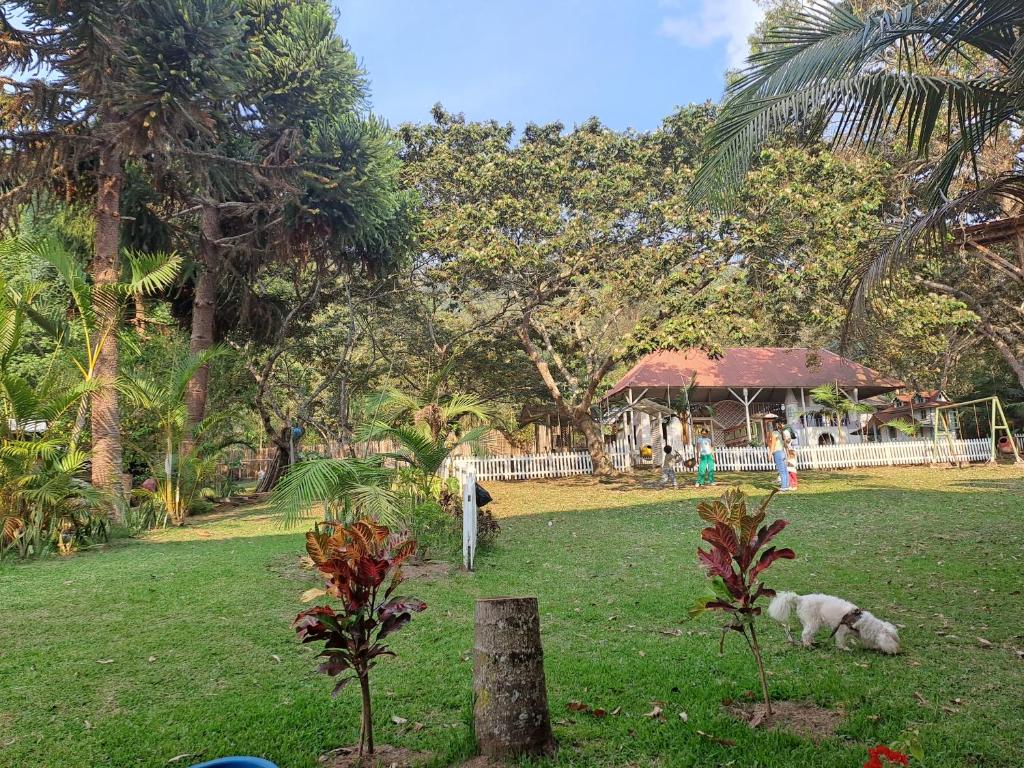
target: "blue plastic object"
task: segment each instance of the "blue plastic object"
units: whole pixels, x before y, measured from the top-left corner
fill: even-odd
[[[261,758],[238,756],[231,756],[217,759],[190,767],[193,768],[278,768],[275,764]]]

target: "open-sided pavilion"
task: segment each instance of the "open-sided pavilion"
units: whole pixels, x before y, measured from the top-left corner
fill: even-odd
[[[781,415],[802,432],[801,440],[805,445],[837,442],[839,428],[847,431],[843,438],[858,442],[859,420],[839,425],[827,423],[819,406],[810,399],[810,389],[833,383],[854,402],[901,388],[904,383],[825,349],[761,347],[733,347],[714,357],[699,349],[656,351],[641,358],[610,390],[603,401],[609,421],[616,421],[633,449],[644,444],[691,443],[694,430],[709,428],[717,445],[751,444],[763,440],[766,415]]]

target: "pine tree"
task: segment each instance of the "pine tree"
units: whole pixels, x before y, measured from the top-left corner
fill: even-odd
[[[91,397],[92,479],[96,486],[117,491],[121,489],[121,438],[117,390],[119,305],[108,288],[120,280],[121,196],[128,163],[167,164],[172,158],[209,156],[216,137],[212,131],[215,110],[229,101],[239,85],[237,3],[229,0],[13,0],[0,11],[0,64],[6,89],[0,131],[0,174],[6,181],[0,200],[0,210],[8,224],[15,221],[25,206],[53,194],[78,199],[92,198],[95,223],[91,277],[95,287],[95,311],[107,333],[96,367],[98,387]]]

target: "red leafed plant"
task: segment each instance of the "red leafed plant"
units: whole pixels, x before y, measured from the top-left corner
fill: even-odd
[[[748,513],[745,495],[736,487],[725,492],[719,499],[701,502],[697,509],[699,516],[710,525],[702,530],[701,538],[711,546],[708,550],[698,548],[697,552],[700,563],[712,580],[713,596],[701,598],[690,612],[693,617],[707,610],[718,610],[730,614],[729,622],[724,626],[720,648],[728,631],[733,630],[742,634],[757,663],[767,714],[772,714],[765,669],[754,623],[762,608],[755,603],[762,597],[773,597],[776,593],[760,582],[761,576],[777,559],[795,559],[795,553],[787,548],[766,547],[785,527],[788,521],[778,520],[763,526],[774,492],[764,499],[754,514]]]
[[[868,759],[862,768],[884,768],[882,760],[884,758],[888,762],[894,765],[909,766],[909,756],[883,745],[880,745],[868,750]]]
[[[309,589],[303,596],[304,602],[326,595],[340,600],[341,606],[337,611],[329,605],[320,605],[301,612],[292,623],[302,643],[325,642],[324,650],[318,656],[325,658],[317,670],[333,677],[344,675],[335,685],[332,695],[336,696],[352,680],[359,680],[362,697],[362,712],[359,753],[373,755],[374,749],[369,673],[379,656],[394,655],[381,641],[409,623],[412,613],[426,610],[426,603],[413,598],[393,596],[402,579],[401,564],[416,552],[416,542],[390,530],[370,519],[363,519],[351,524],[322,523],[306,534],[306,550],[326,582],[326,589]]]

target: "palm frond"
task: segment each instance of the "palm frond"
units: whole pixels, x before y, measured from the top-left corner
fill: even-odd
[[[395,443],[400,447],[399,451],[387,453],[386,456],[403,461],[428,476],[437,474],[452,449],[443,442],[435,442],[430,435],[412,426],[391,426],[379,422],[375,424],[365,425],[357,433],[357,439],[376,440],[386,439]]]
[[[148,411],[159,409],[167,398],[166,389],[159,383],[149,378],[140,376],[129,378],[123,378],[117,382],[118,391],[123,395],[128,403],[141,410]]]
[[[879,284],[894,270],[911,264],[922,249],[932,251],[950,246],[952,229],[951,222],[964,213],[987,203],[1004,203],[1010,206],[1024,205],[1024,173],[1007,173],[989,183],[911,218],[892,234],[879,241],[870,251],[870,255],[853,278],[852,308],[860,314],[874,287]]]
[[[198,353],[190,352],[170,373],[169,377],[171,384],[170,389],[176,398],[183,400],[189,384],[199,369],[226,353],[225,347],[215,346]]]
[[[409,417],[423,405],[423,400],[394,388],[388,388],[367,396],[364,403],[364,409],[369,417],[370,421],[394,424]]]
[[[459,445],[465,445],[476,446],[494,430],[488,426],[482,425],[470,429],[463,433],[455,443],[451,446],[452,448]]]
[[[22,422],[34,420],[38,417],[38,400],[35,389],[26,379],[10,374],[0,375],[0,410],[15,422]]]
[[[986,138],[1009,121],[1020,120],[1021,32],[1024,16],[1021,4],[1012,0],[954,0],[932,12],[920,3],[909,3],[894,11],[875,11],[860,19],[845,2],[834,4],[820,1],[797,13],[792,22],[767,34],[763,50],[750,58],[749,65],[732,86],[716,123],[707,137],[708,158],[696,176],[690,199],[725,206],[734,198],[756,149],[785,126],[819,124],[838,143],[874,144],[898,130],[910,146],[923,153],[938,130],[948,139],[955,133],[962,138],[960,157],[975,155]],[[1001,75],[985,78],[939,77],[920,72],[919,62],[963,53],[965,46],[975,47],[1011,65]],[[886,56],[896,51],[895,63]]]
[[[167,254],[157,253],[144,253],[132,250],[126,250],[123,255],[130,275],[123,289],[130,294],[138,293],[146,295],[156,294],[171,287],[181,270],[183,259],[176,253]]]
[[[54,236],[39,237],[19,234],[14,240],[15,246],[27,254],[52,266],[68,290],[77,313],[91,323],[95,318],[93,308],[93,293],[83,268],[76,256],[70,251]]]
[[[474,396],[465,394],[454,394],[441,404],[441,411],[445,422],[452,423],[464,417],[469,417],[484,421],[492,419],[494,415],[493,408],[482,400]]]
[[[354,509],[370,512],[380,517],[397,516],[400,502],[390,489],[394,476],[394,472],[384,467],[379,459],[369,459],[319,459],[303,461],[293,466],[276,487],[271,498],[273,507],[281,513],[283,525],[290,526],[296,524],[317,504],[338,506],[347,503]]]
[[[942,171],[934,177],[935,197],[947,188],[954,172],[1019,111],[1021,98],[1004,78],[965,79],[882,71],[855,75],[838,80],[815,82],[796,90],[750,100],[727,103],[708,138],[709,157],[695,179],[691,197],[726,204],[742,185],[755,150],[789,124],[812,121],[820,111],[830,115],[829,133],[834,146],[871,146],[895,133],[902,134],[907,147],[923,155],[928,151],[941,118],[947,111],[958,131],[958,141],[950,144]]]

